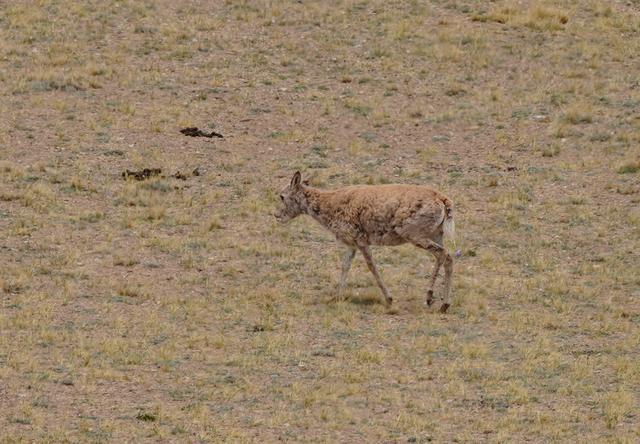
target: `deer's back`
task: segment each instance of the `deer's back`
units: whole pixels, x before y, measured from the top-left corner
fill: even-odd
[[[336,226],[345,232],[335,234],[344,241],[349,240],[342,237],[352,238],[356,241],[374,245],[396,245],[406,242],[409,235],[413,233],[429,236],[437,232],[444,218],[444,195],[426,186],[395,184],[383,185],[357,186],[347,187],[331,191],[326,194],[328,204],[325,208],[330,212],[329,218],[336,220]]]

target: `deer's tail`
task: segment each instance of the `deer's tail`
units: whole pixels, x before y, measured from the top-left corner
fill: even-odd
[[[451,200],[445,197],[442,200],[445,207],[445,216],[443,222],[443,228],[444,236],[447,237],[453,238],[455,234],[455,223],[453,217],[453,204]]]

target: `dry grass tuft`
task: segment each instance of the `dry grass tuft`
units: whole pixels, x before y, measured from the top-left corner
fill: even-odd
[[[557,6],[544,4],[537,2],[527,5],[511,0],[507,0],[494,7],[488,14],[477,14],[473,16],[473,21],[484,22],[495,22],[509,25],[513,27],[520,27],[524,26],[533,30],[540,31],[558,31],[563,30],[565,25],[569,22],[570,13],[566,10],[558,8]]]

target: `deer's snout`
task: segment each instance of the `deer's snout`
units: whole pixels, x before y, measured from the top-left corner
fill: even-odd
[[[291,215],[287,213],[286,209],[285,209],[279,208],[281,209],[276,210],[274,214],[274,216],[278,222],[283,223],[285,223],[292,219]]]

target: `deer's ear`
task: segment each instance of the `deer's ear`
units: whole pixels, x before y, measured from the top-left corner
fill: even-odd
[[[297,187],[300,185],[301,181],[301,173],[298,171],[296,171],[291,181],[291,186],[293,187]]]

